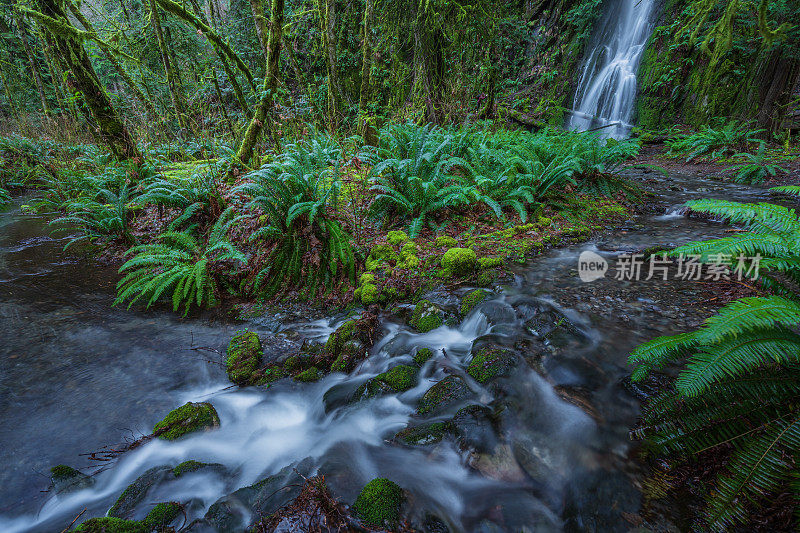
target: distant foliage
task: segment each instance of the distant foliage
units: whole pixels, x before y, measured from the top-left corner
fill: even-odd
[[[765,130],[750,130],[746,124],[738,124],[734,122],[730,122],[720,127],[716,128],[709,126],[703,126],[699,131],[688,134],[679,134],[667,140],[670,155],[685,156],[687,162],[702,156],[714,159],[735,154],[746,149],[749,145],[764,142],[758,137]]]
[[[246,257],[230,243],[226,235],[229,229],[236,221],[233,208],[228,208],[216,222],[205,239],[188,232],[166,232],[158,237],[157,242],[133,247],[127,253],[132,256],[119,270],[124,276],[118,284],[118,296],[114,304],[129,301],[128,308],[142,300],[148,308],[162,297],[171,297],[173,309],[176,313],[183,306],[185,317],[193,307],[213,307],[219,303],[218,275],[248,262]]]
[[[732,447],[732,457],[706,498],[705,518],[711,530],[720,531],[745,523],[753,507],[780,492],[790,489],[799,499],[796,458],[800,452],[800,301],[800,221],[795,210],[771,204],[742,204],[712,200],[689,202],[690,209],[723,217],[744,227],[745,231],[725,238],[686,244],[671,253],[696,254],[706,261],[727,257],[731,268],[736,269],[738,254],[750,257],[760,254],[764,286],[773,290],[773,296],[743,298],[728,304],[696,331],[652,340],[635,349],[629,361],[636,366],[632,379],[639,380],[673,362],[681,362],[681,370],[672,388],[647,401],[637,436],[648,440],[658,453],[686,458],[720,447]],[[780,187],[772,190],[800,196],[800,187]]]
[[[778,165],[771,163],[766,154],[766,146],[763,142],[759,147],[758,151],[754,154],[744,152],[736,154],[735,157],[745,158],[745,162],[740,163],[729,168],[728,170],[735,171],[734,180],[740,183],[755,185],[760,185],[767,177],[775,176],[778,171],[783,171],[784,169]]]

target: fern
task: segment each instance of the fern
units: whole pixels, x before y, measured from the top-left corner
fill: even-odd
[[[636,365],[632,378],[637,381],[672,362],[682,361],[683,366],[672,388],[650,399],[645,406],[641,425],[633,432],[637,437],[647,439],[658,453],[688,457],[721,446],[733,448],[729,464],[717,477],[715,489],[707,496],[705,518],[711,530],[720,531],[747,522],[750,510],[768,497],[789,487],[797,493],[797,484],[788,483],[799,475],[794,459],[800,450],[800,305],[796,286],[800,278],[800,224],[795,210],[770,204],[742,204],[712,200],[702,200],[687,204],[695,211],[703,211],[744,226],[745,231],[732,237],[688,244],[675,249],[672,253],[696,254],[706,261],[721,254],[763,254],[762,266],[767,272],[764,284],[779,291],[778,295],[745,298],[728,304],[696,331],[655,339],[638,347],[630,356],[630,363]],[[773,191],[800,195],[797,187],[780,187]]]
[[[149,308],[163,296],[170,296],[175,313],[184,306],[184,317],[188,314],[192,306],[211,307],[218,304],[218,283],[215,275],[225,263],[246,264],[246,257],[227,240],[226,233],[238,219],[233,217],[233,209],[228,207],[213,226],[204,245],[192,234],[177,232],[166,232],[158,237],[158,242],[132,247],[127,254],[134,256],[120,267],[120,273],[124,275],[117,286],[118,294],[115,304],[129,301],[128,308],[141,300],[146,300],[145,306]]]

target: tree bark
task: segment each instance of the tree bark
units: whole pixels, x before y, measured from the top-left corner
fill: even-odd
[[[374,0],[365,0],[365,4],[363,24],[362,58],[361,77],[361,82],[359,100],[359,129],[363,137],[374,137],[373,127],[370,123],[366,108],[368,103],[371,92],[371,70],[372,64],[371,25],[373,14]],[[368,144],[374,144],[370,142],[374,139],[369,138]]]
[[[256,34],[264,56],[264,62],[266,66],[268,54],[268,25],[263,4],[263,0],[250,0],[251,9],[255,23]]]
[[[95,122],[101,139],[109,148],[114,157],[121,159],[128,159],[141,162],[142,157],[133,139],[113,106],[108,94],[102,85],[81,42],[70,33],[55,33],[48,27],[46,31],[52,35],[58,55],[68,73],[70,90],[75,94],[80,94],[89,111],[89,118]],[[53,19],[65,28],[74,29],[63,6],[59,0],[35,0],[34,5],[43,14]]]
[[[35,57],[26,37],[26,30],[22,16],[17,13],[14,18],[19,32],[19,37],[23,47],[40,99],[44,114],[49,114],[50,110],[47,101],[46,95],[44,91],[44,87],[40,73],[36,63]]]
[[[274,95],[278,85],[278,76],[280,53],[282,47],[284,12],[284,0],[272,0],[271,9],[267,62],[267,69],[265,74],[262,95],[251,120],[244,134],[235,158],[231,163],[228,173],[228,180],[231,181],[242,165],[247,165],[251,160],[255,144],[268,118],[272,113],[274,104]]]
[[[322,29],[323,45],[325,52],[328,81],[328,96],[329,118],[331,127],[334,128],[338,122],[341,115],[341,111],[343,92],[338,78],[337,57],[337,44],[335,32],[336,20],[336,0],[318,0],[318,7]]]
[[[182,131],[186,129],[185,104],[185,100],[177,81],[168,48],[164,37],[164,33],[160,23],[160,19],[156,0],[149,0],[151,21],[155,33],[162,61],[164,67],[171,100]]]

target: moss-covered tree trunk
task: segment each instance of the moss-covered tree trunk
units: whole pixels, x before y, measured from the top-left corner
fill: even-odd
[[[374,134],[373,127],[368,115],[367,107],[371,93],[371,79],[372,57],[371,33],[374,4],[374,0],[365,0],[365,5],[363,23],[362,59],[361,72],[361,82],[359,100],[359,130],[364,137],[368,144],[374,144]]]
[[[255,24],[256,34],[264,56],[264,62],[266,66],[268,52],[268,26],[263,3],[263,0],[250,0],[250,4],[253,17]]]
[[[337,63],[337,42],[335,33],[337,12],[336,0],[318,0],[317,4],[320,18],[323,47],[325,54],[326,68],[328,80],[328,100],[329,120],[331,128],[335,129],[341,116],[343,93],[339,79]]]
[[[239,169],[250,162],[256,142],[265,124],[272,113],[274,102],[274,95],[278,85],[279,61],[283,38],[284,0],[272,0],[269,31],[267,66],[261,97],[254,114],[244,134],[235,159],[230,165],[228,173],[228,180],[232,180]]]
[[[18,31],[20,40],[28,62],[29,68],[33,77],[40,99],[42,105],[42,109],[45,114],[49,114],[50,110],[44,89],[44,85],[37,65],[35,56],[28,42],[26,28],[22,16],[18,14],[14,17]]]
[[[43,14],[57,23],[62,30],[47,26],[47,32],[52,36],[58,56],[68,74],[69,89],[73,94],[80,95],[89,111],[88,118],[96,124],[97,133],[116,158],[141,161],[142,157],[134,141],[113,105],[108,94],[102,85],[80,40],[75,37],[77,31],[69,20],[66,8],[60,0],[34,0],[33,5]]]
[[[180,86],[177,81],[175,70],[171,59],[171,55],[164,37],[164,33],[161,25],[158,7],[156,0],[150,0],[149,4],[151,21],[156,38],[165,72],[168,88],[173,106],[182,130],[186,131],[186,110],[185,99]]]

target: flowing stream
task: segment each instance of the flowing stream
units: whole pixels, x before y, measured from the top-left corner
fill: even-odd
[[[185,502],[188,522],[206,516],[216,501],[227,502],[232,513],[218,531],[240,531],[256,517],[243,505],[249,486],[292,465],[305,474],[323,473],[336,496],[350,504],[367,481],[378,476],[390,478],[410,492],[409,512],[415,526],[432,531],[444,524],[452,531],[628,531],[632,525],[622,517],[639,512],[642,469],[627,431],[636,420],[639,403],[623,384],[628,352],[643,340],[694,326],[713,311],[706,284],[684,281],[617,281],[610,276],[588,284],[576,276],[577,256],[589,249],[611,260],[620,253],[723,234],[722,224],[683,217],[678,207],[687,199],[708,196],[746,201],[767,199],[765,191],[693,177],[637,172],[633,177],[656,192],[653,212],[630,221],[619,231],[542,255],[515,269],[515,277],[456,326],[444,326],[422,335],[399,323],[384,319],[382,336],[369,357],[352,375],[333,374],[316,383],[302,384],[284,380],[268,388],[231,388],[217,355],[198,346],[221,350],[239,326],[207,320],[180,320],[170,314],[134,312],[112,307],[115,270],[61,252],[62,241],[51,239],[41,217],[22,214],[18,205],[0,215],[0,383],[0,532],[59,532],[86,508],[80,520],[104,514],[127,485],[147,470],[173,466],[191,459],[220,465],[157,483],[130,515],[139,520],[158,501]],[[407,447],[388,440],[416,418],[414,405],[429,387],[450,373],[464,376],[472,394],[465,403],[486,406],[490,416],[473,420],[460,444],[449,438],[428,446]],[[222,427],[173,442],[153,440],[106,463],[82,455],[146,433],[171,409],[187,401],[210,401],[219,412]],[[409,363],[412,349],[423,346],[435,350],[412,390],[356,403],[340,401],[365,380],[400,362]],[[266,318],[246,324],[266,338],[267,357],[285,352],[304,338],[324,339],[345,317],[337,316],[315,321]],[[493,343],[513,348],[527,364],[493,385],[481,386],[463,372],[474,344]],[[49,466],[65,463],[94,474],[94,486],[61,496],[47,491]],[[428,297],[446,308],[456,307],[459,294],[434,293]],[[291,474],[268,495],[292,488]],[[685,514],[678,508],[665,520],[681,522]],[[215,531],[205,522],[188,531]]]
[[[582,131],[599,129],[604,136],[618,139],[625,138],[631,130],[637,89],[637,71],[648,40],[653,30],[653,10],[656,0],[613,0],[605,3],[604,12],[594,31],[580,74],[572,111],[568,120],[568,128]]]

